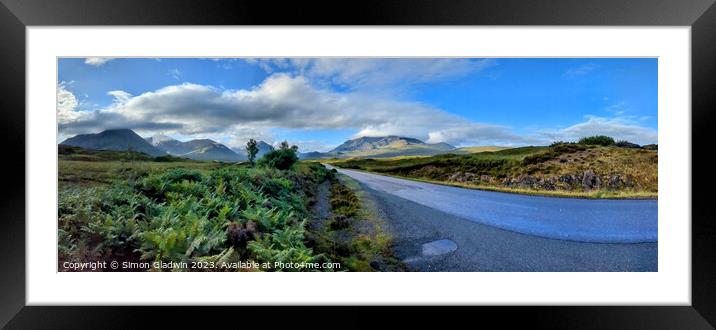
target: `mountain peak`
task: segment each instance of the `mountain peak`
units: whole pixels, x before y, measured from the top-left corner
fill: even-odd
[[[349,152],[353,151],[377,149],[393,145],[425,145],[425,143],[418,139],[393,135],[387,136],[365,136],[359,137],[349,140],[330,151],[333,152]]]
[[[94,134],[81,134],[67,139],[60,144],[81,147],[86,149],[124,151],[128,150],[132,150],[145,153],[154,156],[158,156],[166,154],[142,138],[130,129],[110,129]]]
[[[155,146],[158,146],[164,143],[175,141],[177,141],[177,140],[169,136],[162,134],[156,134],[146,139],[148,142]]]

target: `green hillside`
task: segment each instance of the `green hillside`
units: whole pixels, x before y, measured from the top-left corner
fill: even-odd
[[[329,163],[343,168],[356,169],[409,178],[473,188],[533,194],[598,198],[656,198],[658,194],[658,151],[636,148],[625,148],[614,146],[603,146],[572,144],[558,144],[550,147],[524,147],[462,155],[448,154],[429,157],[396,159],[364,159],[334,160]]]

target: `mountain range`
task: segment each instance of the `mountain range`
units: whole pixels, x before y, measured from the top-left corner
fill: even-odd
[[[143,138],[130,129],[113,129],[94,134],[82,134],[65,140],[61,144],[96,150],[109,150],[120,151],[131,150],[145,153],[154,156],[169,155],[197,160],[211,160],[232,162],[237,161],[244,161],[248,159],[246,150],[242,148],[236,148],[232,149],[218,142],[208,139],[197,139],[186,141],[181,141],[165,135],[156,135],[147,138]],[[300,159],[315,159],[365,157],[427,156],[451,152],[457,152],[462,151],[446,143],[429,144],[415,138],[395,136],[386,136],[382,137],[361,137],[349,140],[327,152],[308,152],[299,154]],[[257,159],[275,148],[263,141],[258,141],[258,150]]]
[[[232,149],[218,142],[208,139],[197,139],[186,141],[180,141],[168,136],[159,134],[145,139],[129,129],[111,129],[95,134],[81,134],[61,142],[62,145],[75,146],[93,150],[105,150],[122,151],[131,150],[145,153],[152,156],[158,156],[169,155],[197,160],[211,160],[232,162],[237,161],[243,161],[248,159],[246,151],[240,148]],[[262,141],[258,141],[259,152],[257,158],[273,150],[272,146]]]
[[[347,141],[326,153],[320,153],[316,152],[301,154],[300,158],[305,159],[341,158],[362,157],[375,157],[373,158],[404,156],[429,156],[449,152],[456,149],[455,147],[446,143],[429,144],[415,138],[395,136],[371,137],[365,136],[352,139]]]

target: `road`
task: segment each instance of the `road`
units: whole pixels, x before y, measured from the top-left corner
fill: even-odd
[[[418,270],[453,271],[657,271],[657,200],[592,200],[521,195],[460,188],[401,179],[359,171],[336,168],[340,172],[361,183],[387,220],[393,234],[397,253],[411,268]],[[457,249],[444,255],[424,256],[425,243],[448,239],[457,245]]]

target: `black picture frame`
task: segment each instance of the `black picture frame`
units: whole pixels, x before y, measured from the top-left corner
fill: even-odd
[[[283,3],[250,1],[126,0],[0,0],[0,128],[5,158],[0,216],[0,243],[3,253],[0,268],[0,324],[10,328],[127,328],[157,324],[176,324],[184,328],[188,321],[217,323],[222,319],[236,324],[236,315],[256,315],[274,311],[253,311],[254,307],[199,308],[188,312],[186,308],[138,307],[25,307],[25,201],[25,176],[29,175],[25,169],[25,31],[26,26],[113,25],[540,25],[565,26],[577,25],[598,26],[690,26],[692,54],[692,150],[691,154],[692,186],[692,306],[536,307],[491,307],[471,308],[468,316],[487,325],[497,319],[503,327],[517,324],[553,328],[657,328],[710,329],[716,324],[716,224],[707,207],[710,199],[709,189],[714,183],[708,151],[712,146],[709,131],[713,127],[716,104],[716,7],[713,0],[570,0],[530,1],[526,0],[452,1],[421,0],[340,2],[320,1]],[[358,322],[351,326],[377,324],[356,315],[372,316],[373,310],[335,308],[320,315],[345,316]],[[393,320],[402,323],[402,318],[421,316],[421,311],[391,310]],[[426,321],[446,325],[455,319],[443,315]],[[291,308],[295,314],[312,315],[301,308]],[[265,318],[254,318],[255,323],[267,326]],[[450,314],[464,310],[452,308],[440,311]],[[251,318],[242,318],[241,322],[251,322]],[[147,318],[139,324],[137,318]]]

